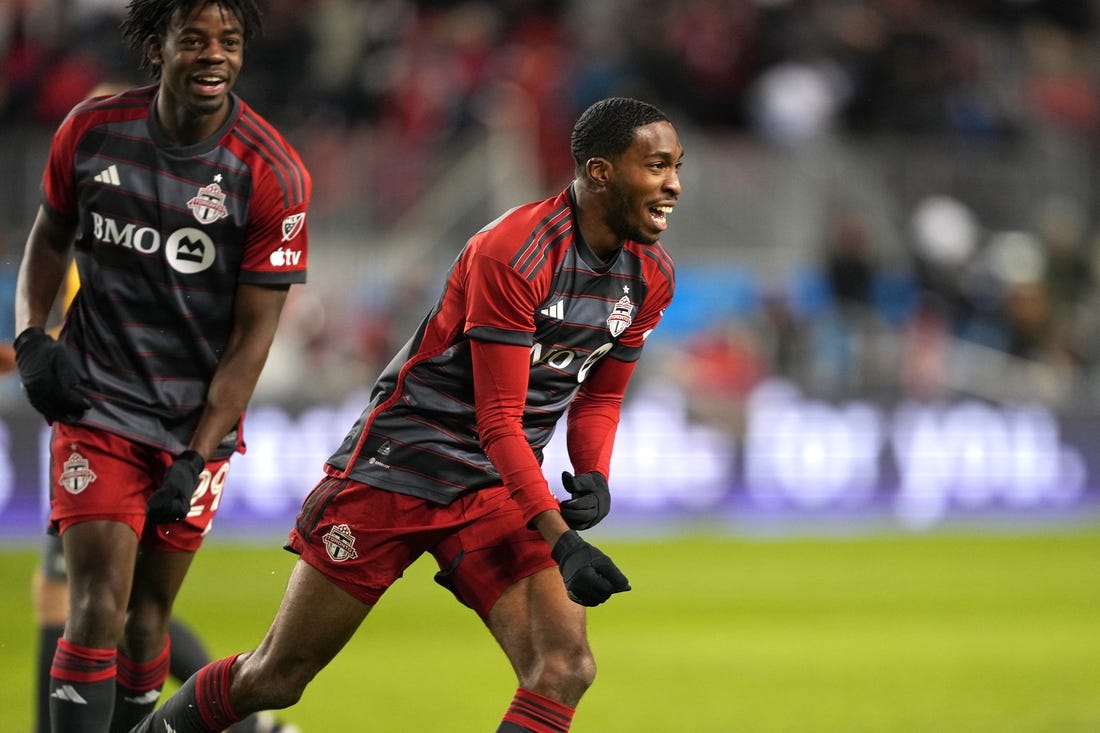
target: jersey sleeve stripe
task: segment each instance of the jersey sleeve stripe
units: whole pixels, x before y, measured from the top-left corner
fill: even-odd
[[[272,171],[278,181],[283,197],[283,206],[289,208],[292,204],[290,184],[282,167],[278,166],[265,148],[247,136],[245,132],[238,128],[231,133],[244,145],[259,155]]]
[[[300,204],[305,198],[305,184],[300,166],[265,124],[254,115],[247,112],[240,117],[240,124],[236,131],[240,139],[265,159],[272,168],[282,185],[284,193],[284,203],[288,208]]]
[[[294,185],[294,199],[293,204],[301,203],[306,197],[306,187],[302,165],[297,159],[296,155],[289,150],[286,144],[270,124],[254,113],[251,109],[247,109],[241,121],[255,131],[256,138],[263,141],[286,168]]]
[[[551,214],[539,224],[522,248],[513,259],[511,264],[523,275],[529,280],[537,273],[541,262],[545,261],[545,252],[566,238],[572,230],[572,217],[568,206],[564,206]]]
[[[667,253],[663,248],[653,247],[647,247],[643,251],[646,256],[655,262],[659,270],[665,277],[668,283],[670,293],[674,291],[675,279],[675,275],[674,266],[671,259]]]

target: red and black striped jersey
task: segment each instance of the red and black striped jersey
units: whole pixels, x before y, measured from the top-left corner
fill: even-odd
[[[86,101],[73,110],[55,133],[43,181],[44,208],[50,216],[76,225],[75,259],[81,286],[67,314],[60,338],[73,346],[79,356],[78,370],[93,404],[82,421],[173,452],[184,450],[196,425],[211,380],[232,328],[236,287],[242,283],[277,286],[305,282],[308,256],[307,212],[312,181],[297,153],[270,124],[234,95],[227,122],[208,140],[186,147],[172,146],[152,112],[157,88],[151,86]],[[232,452],[238,441],[237,429],[220,445],[219,456]]]
[[[673,297],[675,265],[662,245],[628,241],[608,263],[597,257],[579,235],[571,187],[554,198],[512,209],[471,238],[453,263],[441,297],[409,341],[385,369],[372,389],[371,401],[325,467],[330,474],[350,477],[381,488],[447,504],[463,492],[501,483],[500,475],[481,448],[475,411],[470,339],[530,347],[527,399],[522,420],[524,435],[538,460],[582,383],[606,356],[632,363]]]

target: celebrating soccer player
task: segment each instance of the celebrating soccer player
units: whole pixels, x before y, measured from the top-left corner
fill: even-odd
[[[298,156],[276,130],[233,93],[247,41],[259,30],[259,11],[252,0],[132,0],[122,34],[156,78],[155,84],[85,101],[70,112],[53,139],[43,181],[44,200],[29,234],[17,282],[15,351],[20,378],[30,403],[52,424],[51,525],[61,534],[70,584],[69,618],[51,666],[50,713],[53,731],[125,731],[153,709],[168,671],[167,630],[172,604],[217,509],[231,454],[240,448],[240,422],[265,361],[290,284],[305,280],[308,240],[305,219],[312,183]],[[56,340],[43,329],[72,256],[82,283]]]
[[[134,731],[218,732],[254,710],[283,708],[298,701],[309,681],[339,652],[386,590],[422,553],[431,552],[441,569],[435,579],[481,617],[517,672],[519,685],[497,732],[562,733],[570,728],[575,707],[594,678],[595,664],[586,637],[586,606],[596,606],[631,586],[612,560],[577,534],[601,521],[610,509],[609,465],[624,392],[645,341],[670,302],[674,287],[673,262],[658,240],[679,197],[682,149],[673,126],[660,110],[634,99],[614,98],[596,103],[581,115],[571,135],[576,178],[560,195],[513,209],[473,236],[454,262],[439,300],[377,381],[369,404],[325,466],[326,475],[305,499],[288,544],[299,556],[274,623],[257,650],[217,661],[199,671]],[[540,458],[560,418],[567,413],[567,447],[574,472],[562,476],[571,498],[559,503],[542,474]]]

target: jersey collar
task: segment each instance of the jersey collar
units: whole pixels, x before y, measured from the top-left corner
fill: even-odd
[[[148,117],[150,134],[156,146],[181,157],[192,157],[202,155],[216,148],[224,136],[235,124],[241,112],[241,102],[237,94],[231,93],[230,98],[231,108],[223,124],[209,137],[197,143],[186,146],[176,146],[170,141],[161,124],[156,113],[157,95],[153,96]]]

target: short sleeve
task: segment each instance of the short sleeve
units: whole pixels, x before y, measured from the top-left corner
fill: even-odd
[[[466,286],[465,332],[470,337],[493,342],[531,345],[534,331],[534,314],[539,301],[534,285],[507,264],[489,255],[473,251],[470,255]]]
[[[304,167],[297,170],[304,178],[304,196],[290,200],[272,172],[266,168],[260,172],[250,202],[245,254],[240,275],[241,282],[264,285],[279,285],[305,282],[308,262],[309,242],[307,213],[310,201],[311,183]]]
[[[51,215],[67,222],[75,222],[78,217],[78,199],[75,187],[75,153],[78,136],[78,116],[70,115],[59,127],[53,137],[45,170],[43,176],[42,187],[43,203]]]

